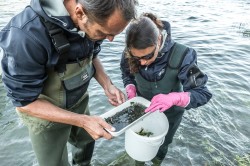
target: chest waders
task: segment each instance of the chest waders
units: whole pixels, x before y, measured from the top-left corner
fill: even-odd
[[[59,58],[59,64],[54,68],[48,68],[47,71],[48,77],[44,84],[44,87],[39,99],[43,99],[48,101],[59,107],[75,113],[89,115],[88,102],[89,98],[87,90],[90,80],[94,74],[94,68],[92,62],[92,55],[86,59],[76,63],[66,64],[67,57],[67,53],[69,46],[69,42],[65,37],[62,30],[58,33],[54,34],[50,31],[56,31],[61,29],[54,26],[50,27],[51,23],[45,23],[53,41],[56,49],[60,56],[65,56],[60,60]],[[65,124],[53,122],[30,116],[26,114],[17,111],[23,122],[28,128],[33,148],[40,166],[69,166],[67,147],[67,141],[72,145],[72,164],[77,164],[82,166],[89,165],[92,157],[95,142],[89,134],[82,128]]]
[[[171,50],[170,51],[166,67],[165,73],[162,79],[158,81],[150,82],[145,79],[138,73],[135,74],[135,78],[137,86],[138,94],[143,97],[149,100],[151,100],[155,95],[160,94],[167,94],[171,92],[178,92],[183,91],[182,85],[181,84],[178,78],[178,74],[183,60],[188,50],[189,49],[185,46],[178,43],[175,43]],[[183,113],[184,113],[184,108],[178,107],[179,106],[174,106],[169,109],[163,112],[168,117],[169,125],[169,130],[165,138],[164,142],[161,146],[155,158],[152,160],[155,165],[160,165],[161,162],[164,158],[167,153],[168,149],[168,145],[172,142],[173,137],[181,121]],[[137,162],[137,165],[140,165],[140,162]]]

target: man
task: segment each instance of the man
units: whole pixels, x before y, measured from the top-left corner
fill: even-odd
[[[73,147],[72,150],[73,156],[72,163],[79,165],[89,165],[93,152],[95,140],[102,137],[110,140],[112,136],[103,129],[106,128],[110,130],[114,130],[111,126],[98,116],[89,116],[87,87],[92,76],[98,81],[103,88],[107,97],[112,105],[118,105],[125,101],[124,94],[114,86],[104,70],[97,55],[100,51],[100,45],[104,39],[113,40],[115,35],[119,34],[124,29],[131,19],[135,17],[135,10],[136,0],[64,0],[32,0],[31,5],[25,8],[21,13],[14,17],[0,33],[0,46],[3,50],[2,67],[2,79],[8,93],[7,94],[11,99],[19,115],[28,128],[31,140],[38,162],[40,166],[60,166],[69,165],[66,142],[69,141]]]

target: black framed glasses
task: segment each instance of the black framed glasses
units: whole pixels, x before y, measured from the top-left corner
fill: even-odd
[[[139,57],[135,56],[130,52],[131,57],[136,60],[140,61],[142,59],[147,60],[151,59],[154,55],[156,50],[156,46],[153,51],[150,53],[146,55]]]

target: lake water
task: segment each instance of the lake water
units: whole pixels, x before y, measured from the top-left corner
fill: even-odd
[[[209,77],[208,87],[213,94],[212,100],[206,105],[197,109],[193,109],[186,111],[182,122],[169,149],[169,152],[164,161],[163,165],[172,166],[212,166],[217,165],[219,166],[250,165],[250,64],[250,1],[248,0],[174,0],[170,1],[156,0],[139,0],[140,4],[138,11],[140,13],[150,11],[156,13],[160,18],[168,20],[172,26],[172,37],[179,42],[195,48],[198,53],[198,63],[200,67]],[[7,97],[3,87],[2,82],[0,84],[0,166],[28,166],[37,165],[35,158],[29,139],[27,130],[20,122],[15,112],[14,108]],[[124,32],[116,37],[112,43],[104,42],[100,58],[107,72],[115,85],[124,91],[119,68],[119,62],[124,45]],[[120,155],[125,152],[124,145],[124,135],[115,138],[110,141],[102,139],[97,140],[92,164],[96,166],[104,166],[115,160]],[[99,115],[113,108],[108,102],[103,90],[95,80],[92,80],[89,90],[90,92],[90,108],[92,114]],[[28,0],[21,0],[17,1],[11,0],[0,0],[0,28],[2,28],[13,16],[23,9],[29,2]]]

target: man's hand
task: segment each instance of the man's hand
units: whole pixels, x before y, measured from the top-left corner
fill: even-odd
[[[123,92],[112,84],[110,84],[106,90],[105,88],[105,93],[109,100],[109,101],[112,105],[117,106],[125,102],[125,96]]]
[[[96,140],[103,137],[103,138],[107,139],[111,139],[112,137],[113,136],[104,129],[104,128],[108,129],[110,131],[115,131],[115,128],[110,125],[100,117],[98,116],[93,116],[81,115],[83,116],[79,116],[79,121],[80,127],[84,128],[90,135],[92,138]]]
[[[55,122],[67,124],[77,126],[85,129],[91,136],[95,140],[102,137],[107,139],[111,139],[112,135],[104,130],[104,128],[109,130],[110,131],[115,131],[115,129],[100,117],[96,116],[91,116],[80,114],[65,110],[54,105],[46,100],[39,99],[23,107],[17,107],[16,109],[21,112],[29,115],[32,116],[46,120],[53,122]]]
[[[103,67],[98,57],[97,57],[93,59],[93,64],[96,70],[95,76],[94,76],[98,82],[103,88],[107,97],[108,97],[110,103],[115,106],[122,104],[124,101],[125,103],[125,96],[122,91],[115,87],[112,83],[110,79],[105,72]]]

